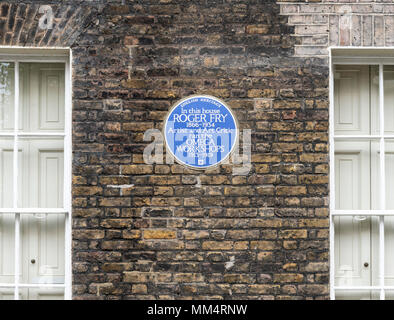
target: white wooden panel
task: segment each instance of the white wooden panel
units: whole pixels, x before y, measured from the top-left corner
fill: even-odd
[[[58,208],[63,208],[63,169],[64,165],[63,146],[63,140],[56,138],[20,138],[20,149],[23,150],[22,161],[23,165],[20,172],[22,177],[23,189],[23,200],[20,207],[36,207],[43,208],[47,207]]]
[[[40,113],[40,130],[64,130],[64,73],[63,69],[59,70],[48,70],[42,69],[40,72],[40,84],[41,86],[39,111]]]
[[[25,117],[24,126],[24,131],[32,132],[43,131],[60,131],[64,130],[65,85],[65,80],[64,64],[58,64],[50,63],[46,64],[40,63],[21,63],[21,67],[25,69],[24,73],[25,77],[28,81],[23,83],[29,88],[22,91],[24,99],[23,105]]]
[[[340,141],[336,142],[335,157],[336,205],[336,209],[370,209],[370,142],[366,141],[356,141],[350,142]]]
[[[335,75],[335,87],[334,91],[335,117],[335,134],[339,135],[348,134],[370,134],[369,101],[369,66],[336,66]]]
[[[49,149],[38,150],[39,162],[39,184],[40,190],[38,207],[55,208],[61,208],[63,205],[63,168],[64,160],[63,156],[62,143],[60,142],[57,149],[47,150]]]

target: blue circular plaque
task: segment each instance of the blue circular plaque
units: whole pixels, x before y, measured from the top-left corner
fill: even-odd
[[[200,95],[196,95],[185,98],[174,105],[167,117],[164,126],[164,132],[167,149],[175,158],[180,163],[198,169],[205,169],[217,165],[227,159],[235,147],[238,135],[237,123],[234,115],[229,107],[222,101],[212,96]]]

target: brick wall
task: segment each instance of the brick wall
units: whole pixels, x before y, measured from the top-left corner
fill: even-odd
[[[142,1],[86,1],[39,2],[18,1],[0,4],[0,41],[3,45],[72,46],[73,53],[73,290],[75,299],[168,299],[210,298],[227,299],[328,299],[328,250],[328,67],[326,57],[293,57],[299,38],[292,36],[299,30],[287,24],[288,15],[280,15],[280,6],[273,1],[241,0],[146,0]],[[241,129],[252,129],[252,169],[247,176],[234,176],[230,164],[204,172],[187,169],[177,164],[145,165],[142,159],[144,130],[161,127],[166,113],[176,100],[194,93],[211,94],[224,100],[235,110]],[[55,15],[53,30],[38,29],[39,5],[45,3],[51,6]]]
[[[288,20],[289,25],[295,26],[294,35],[298,40],[295,49],[296,56],[328,56],[327,46],[376,46],[381,47],[394,45],[394,3],[390,0],[359,0],[355,1],[341,0],[278,0],[281,7],[281,13],[289,17]]]

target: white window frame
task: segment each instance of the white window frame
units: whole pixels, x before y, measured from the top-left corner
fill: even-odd
[[[71,194],[72,174],[72,73],[71,65],[72,59],[72,52],[70,48],[54,48],[48,47],[44,48],[8,46],[0,46],[0,62],[10,62],[14,63],[15,90],[14,91],[14,128],[13,132],[0,132],[0,137],[14,137],[13,156],[13,208],[0,208],[0,214],[10,213],[15,214],[15,242],[14,283],[0,283],[0,288],[14,288],[14,300],[19,300],[19,288],[64,288],[64,300],[71,300],[72,296],[72,270],[71,259],[72,231],[71,227],[72,215],[72,198]],[[64,138],[64,181],[63,208],[18,208],[17,204],[18,194],[17,182],[18,180],[18,137],[36,137],[47,137],[45,136]],[[19,62],[32,62],[65,63],[65,123],[64,132],[35,133],[31,132],[18,132],[19,100]],[[19,283],[20,255],[20,222],[21,214],[35,214],[37,213],[60,214],[65,214],[65,280],[63,284],[31,284]]]
[[[385,300],[385,290],[393,290],[394,286],[384,286],[385,267],[384,216],[394,216],[394,210],[386,210],[386,201],[385,196],[386,192],[385,171],[385,139],[394,139],[394,135],[385,135],[384,126],[384,65],[394,65],[394,47],[329,47],[329,99],[330,103],[329,112],[330,173],[329,185],[330,199],[330,299],[335,300],[335,291],[374,290],[379,291],[380,300]],[[380,141],[380,154],[379,158],[380,166],[380,195],[379,202],[381,210],[335,210],[335,141],[345,139],[362,139]],[[374,65],[379,66],[379,106],[380,130],[378,135],[339,135],[335,136],[334,125],[334,66],[337,65]],[[335,266],[334,237],[335,233],[334,222],[334,216],[379,216],[379,285],[375,286],[335,286]]]

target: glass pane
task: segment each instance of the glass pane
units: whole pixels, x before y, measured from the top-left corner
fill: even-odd
[[[380,258],[379,239],[380,217],[374,216],[370,218],[371,220],[371,239],[369,247],[363,248],[366,250],[370,250],[371,252],[370,254],[369,267],[371,274],[371,285],[376,286],[380,286],[380,270],[379,272],[380,264]]]
[[[394,290],[385,290],[385,300],[394,300]]]
[[[388,216],[386,217],[385,218],[385,229],[384,227],[385,233],[385,285],[388,286],[394,286],[394,249],[393,251],[394,243],[394,217],[390,217]],[[391,292],[394,293],[394,291]]]
[[[385,173],[386,193],[386,209],[394,209],[394,140],[386,140],[385,145]]]
[[[371,225],[371,217],[363,216],[334,217],[335,229],[335,246],[334,250],[335,254],[335,286],[344,286],[348,287],[367,286],[371,286],[371,269],[377,266],[371,264]]]
[[[380,135],[380,108],[379,85],[379,66],[370,66],[370,99],[371,121],[371,134],[376,135]]]
[[[0,300],[14,300],[14,289],[12,288],[1,288],[0,286]]]
[[[20,300],[64,300],[64,289],[62,288],[24,288],[20,289]]]
[[[394,66],[384,66],[384,97],[385,101],[384,108],[384,118],[385,134],[394,135]]]
[[[14,129],[14,83],[14,64],[12,63],[0,62],[0,131],[9,131]]]
[[[14,145],[13,138],[5,137],[0,137],[0,207],[5,208],[9,208],[13,207],[13,151]]]
[[[377,290],[336,290],[335,297],[336,300],[379,300],[379,291]]]
[[[63,170],[64,164],[63,139],[47,137],[39,138],[20,138],[19,145],[22,155],[20,161],[20,175],[22,179],[22,196],[19,207],[59,208],[63,208]]]
[[[23,255],[21,260],[22,272],[20,279],[21,283],[38,284],[63,284],[64,280],[65,234],[65,218],[64,214],[26,214],[22,216],[21,231],[21,239]],[[47,292],[41,289],[36,292]]]
[[[15,243],[15,214],[0,214],[0,283],[8,283],[6,284],[14,283],[14,274],[15,276],[14,268],[15,264],[14,263],[15,257],[14,253]],[[8,289],[1,288],[5,290],[0,292],[0,300],[2,297],[2,292],[7,295]]]
[[[366,140],[350,141],[339,140],[335,142],[335,177],[336,209],[345,210],[367,210],[379,208],[379,195],[377,190],[379,183],[379,142],[374,140],[370,141]]]
[[[65,68],[64,64],[46,63],[20,63],[20,100],[22,124],[21,130],[27,132],[64,131],[65,97]]]
[[[364,135],[375,134],[379,132],[379,78],[376,73],[378,70],[376,66],[358,65],[335,65],[334,90],[334,95],[335,135]]]

